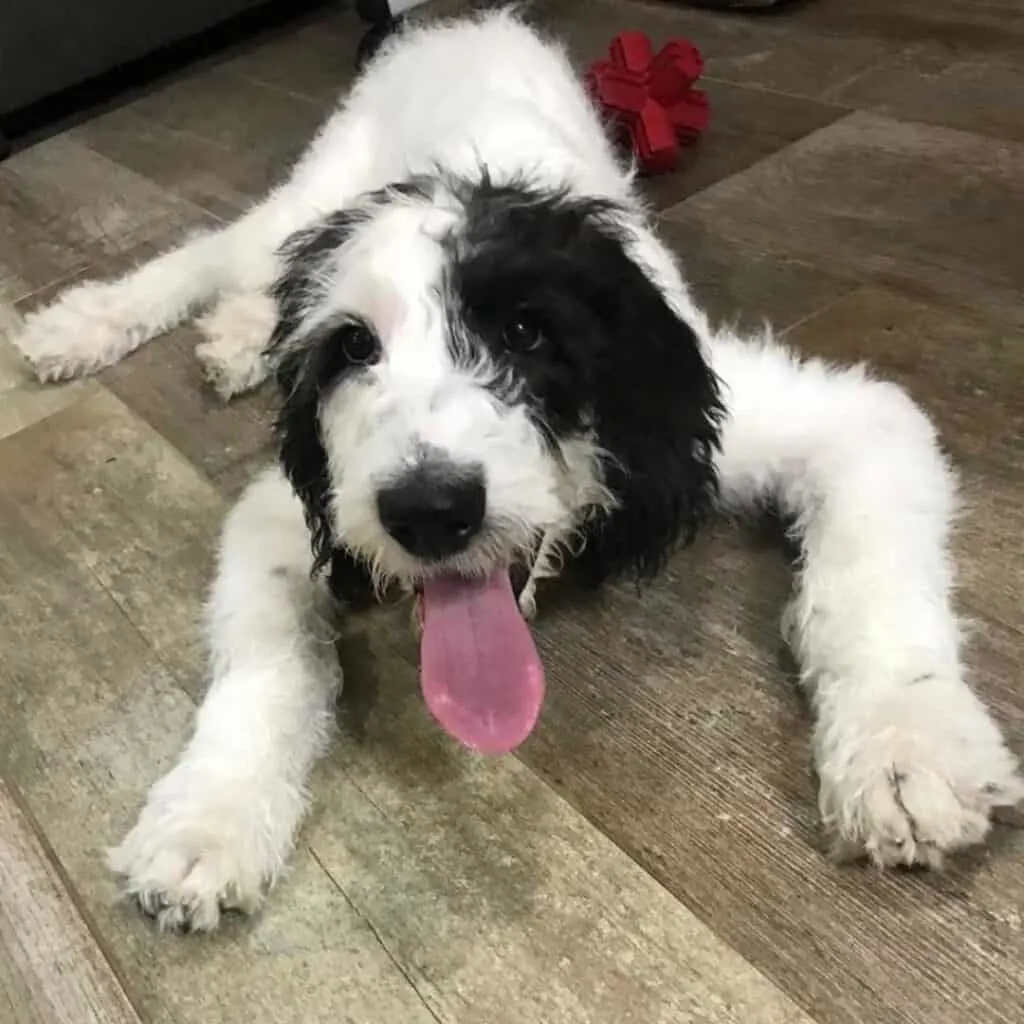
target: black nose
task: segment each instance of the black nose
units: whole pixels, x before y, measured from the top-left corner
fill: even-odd
[[[436,560],[454,555],[466,549],[483,526],[486,504],[486,491],[482,472],[472,469],[444,467],[421,467],[381,489],[377,496],[378,515],[385,531],[409,553],[419,558]]]

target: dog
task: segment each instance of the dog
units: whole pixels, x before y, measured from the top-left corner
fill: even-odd
[[[281,186],[232,225],[199,236],[114,282],[81,284],[28,318],[16,342],[44,381],[96,371],[193,314],[202,313],[199,360],[225,399],[274,376],[280,390],[280,462],[253,481],[226,519],[208,614],[213,677],[189,744],[172,770],[152,788],[137,824],[109,857],[127,892],[166,928],[214,929],[226,907],[255,910],[286,862],[305,808],[308,772],[329,739],[339,669],[317,638],[325,593],[344,607],[393,586],[417,596],[423,630],[461,655],[438,655],[423,692],[440,723],[470,747],[499,753],[523,741],[539,715],[542,690],[523,622],[534,612],[539,582],[565,571],[594,586],[617,577],[651,578],[710,515],[774,506],[785,516],[802,551],[793,596],[782,621],[815,716],[813,743],[822,817],[837,853],[889,865],[939,867],[945,855],[985,840],[994,808],[1019,802],[1024,784],[996,723],[966,682],[947,545],[957,488],[929,419],[900,388],[855,369],[802,360],[765,332],[747,337],[711,325],[688,289],[560,46],[538,34],[513,12],[408,29],[384,46]],[[468,621],[504,659],[474,647]]]

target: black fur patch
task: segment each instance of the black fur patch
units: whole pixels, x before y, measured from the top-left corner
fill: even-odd
[[[708,511],[717,491],[713,462],[722,410],[717,381],[701,355],[694,331],[674,313],[637,263],[628,255],[611,202],[542,192],[519,186],[494,186],[485,180],[465,199],[468,216],[464,231],[453,241],[452,287],[459,314],[500,365],[508,365],[524,387],[534,418],[554,442],[592,430],[609,456],[605,466],[606,482],[619,501],[617,510],[594,517],[577,561],[584,578],[595,585],[610,576],[630,573],[645,578],[657,572],[678,542],[689,542]],[[540,325],[546,340],[536,351],[509,353],[501,335],[510,320],[524,313]]]
[[[328,585],[334,598],[340,602],[356,608],[363,608],[373,603],[375,596],[370,575],[364,563],[354,558],[348,550],[342,547],[337,547],[331,552]]]
[[[314,558],[313,572],[318,572],[331,561],[335,548],[329,508],[330,488],[327,457],[321,437],[320,400],[334,384],[362,369],[347,362],[342,346],[334,343],[336,331],[345,325],[322,331],[319,335],[294,342],[305,312],[321,287],[319,283],[324,264],[369,216],[363,209],[335,213],[288,240],[281,252],[286,268],[271,292],[278,309],[278,319],[269,343],[268,354],[276,368],[276,378],[282,402],[276,423],[281,466],[304,507]],[[332,585],[351,592],[358,577],[369,587],[369,575],[349,557],[345,565],[332,565]]]

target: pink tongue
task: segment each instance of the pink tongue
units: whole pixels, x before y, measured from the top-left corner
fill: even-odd
[[[485,579],[464,579],[448,575],[425,581],[422,598],[421,684],[426,704],[441,726],[462,743],[484,754],[505,754],[524,742],[536,724],[544,694],[543,669],[529,629],[518,608],[507,570],[500,570]]]

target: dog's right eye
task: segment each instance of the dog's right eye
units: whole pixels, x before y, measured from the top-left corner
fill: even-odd
[[[524,313],[520,313],[511,318],[504,328],[502,338],[507,349],[512,352],[519,353],[527,353],[535,351],[543,344],[544,337],[541,325],[532,317]]]
[[[380,347],[378,339],[369,328],[361,324],[347,324],[338,331],[338,341],[347,360],[351,363],[357,365],[366,365],[376,362],[380,356]]]

